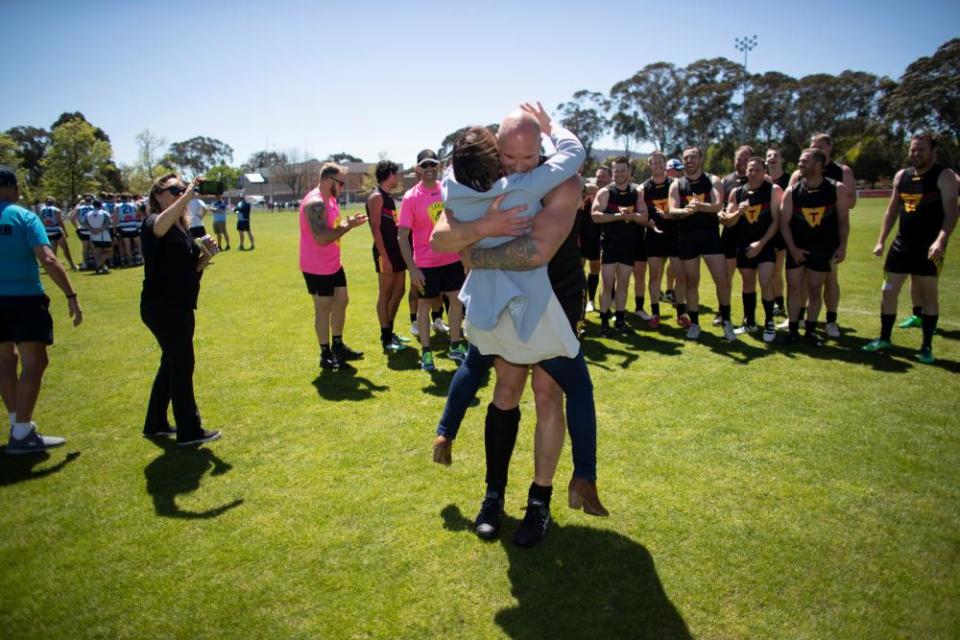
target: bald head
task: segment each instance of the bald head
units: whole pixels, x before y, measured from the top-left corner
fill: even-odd
[[[507,115],[501,124],[498,134],[498,143],[502,165],[507,173],[523,173],[533,170],[539,163],[541,130],[537,119],[531,114],[521,110],[517,110]]]

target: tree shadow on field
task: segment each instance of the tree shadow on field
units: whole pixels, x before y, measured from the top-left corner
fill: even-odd
[[[505,516],[499,540],[508,558],[512,594],[518,601],[517,606],[498,611],[494,620],[508,636],[515,639],[566,638],[625,638],[688,639],[692,636],[685,622],[664,591],[651,555],[643,546],[624,536],[610,531],[575,525],[559,526],[554,522],[546,539],[532,549],[515,546],[511,539],[520,521]],[[472,531],[473,523],[464,517],[457,506],[449,505],[441,512],[445,529],[451,531]]]
[[[151,462],[144,470],[147,491],[152,497],[157,516],[186,519],[208,519],[216,517],[242,504],[244,499],[237,499],[229,503],[199,512],[187,511],[180,508],[176,503],[176,496],[194,492],[199,488],[201,479],[208,470],[212,468],[210,476],[222,475],[231,470],[232,466],[221,459],[209,449],[178,447],[173,440],[158,440],[149,440],[163,450],[163,454]]]
[[[64,459],[52,466],[38,469],[33,469],[39,464],[48,461],[52,456],[46,451],[26,455],[12,456],[6,456],[6,445],[0,448],[0,486],[14,485],[20,482],[44,478],[60,471],[80,456],[80,452],[69,452]]]
[[[332,401],[359,401],[372,398],[375,392],[384,392],[389,390],[389,386],[375,384],[367,378],[357,375],[357,370],[352,367],[343,367],[337,371],[323,370],[312,382],[321,398]]]

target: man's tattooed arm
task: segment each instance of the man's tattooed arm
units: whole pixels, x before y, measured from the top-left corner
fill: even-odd
[[[532,237],[527,235],[492,248],[472,248],[469,255],[470,268],[478,269],[529,270],[543,266],[547,261],[538,249]]]
[[[311,231],[318,239],[327,229],[326,212],[326,208],[323,200],[319,198],[315,198],[308,203],[306,207],[306,212]]]

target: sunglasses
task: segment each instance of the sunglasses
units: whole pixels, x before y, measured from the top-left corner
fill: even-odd
[[[177,185],[175,185],[159,190],[161,191],[167,191],[173,196],[177,197],[185,193],[186,189]]]
[[[431,160],[427,159],[429,160],[424,160],[419,163],[417,167],[423,168],[437,167],[440,163],[436,160]]]
[[[329,178],[334,181],[341,187],[345,186],[346,182],[337,178],[333,177]]]

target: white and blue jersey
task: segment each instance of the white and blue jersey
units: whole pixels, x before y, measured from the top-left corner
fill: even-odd
[[[89,226],[87,220],[87,216],[96,208],[90,204],[81,204],[77,209],[77,220],[81,229],[85,231],[89,231]]]
[[[46,231],[48,235],[62,235],[63,231],[60,221],[60,211],[57,207],[48,205],[41,208],[39,215]]]
[[[122,202],[117,205],[119,223],[118,228],[124,231],[136,231],[139,227],[139,222],[137,219],[137,208],[135,204],[131,202]]]

